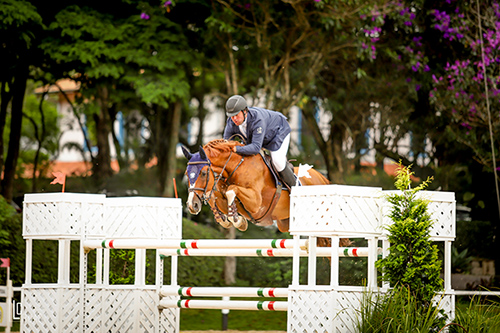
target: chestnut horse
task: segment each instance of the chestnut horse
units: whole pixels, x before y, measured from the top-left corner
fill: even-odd
[[[280,232],[288,232],[289,228],[290,200],[289,191],[278,188],[274,176],[260,155],[243,156],[233,152],[233,147],[242,143],[218,139],[210,142],[200,149],[198,153],[191,154],[184,146],[183,153],[189,161],[186,173],[189,180],[189,194],[187,205],[191,214],[199,214],[203,203],[211,205],[216,221],[226,228],[233,225],[240,230],[247,230],[247,219],[259,226],[267,226],[272,224],[275,219]],[[310,178],[301,176],[300,181],[302,186],[315,185],[325,185],[330,183],[318,170],[309,169],[308,171]],[[297,175],[298,168],[294,167]]]

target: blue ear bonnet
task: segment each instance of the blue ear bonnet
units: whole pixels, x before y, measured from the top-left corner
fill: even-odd
[[[192,156],[188,163],[186,171],[187,177],[188,175],[189,184],[194,184],[198,178],[201,171],[205,166],[210,164],[210,162],[206,159],[202,159],[200,156],[199,152],[192,154]]]

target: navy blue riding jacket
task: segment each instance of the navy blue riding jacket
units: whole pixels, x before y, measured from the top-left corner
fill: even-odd
[[[278,112],[256,107],[249,107],[247,115],[247,134],[246,138],[247,144],[244,146],[237,146],[237,153],[243,155],[254,155],[259,153],[262,147],[272,151],[276,151],[281,147],[284,138],[292,131],[286,117],[282,114]],[[222,138],[229,139],[232,135],[237,134],[244,135],[229,117]]]

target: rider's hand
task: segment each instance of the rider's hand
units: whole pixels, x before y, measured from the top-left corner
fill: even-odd
[[[236,153],[237,151],[236,146],[233,146],[233,152]]]

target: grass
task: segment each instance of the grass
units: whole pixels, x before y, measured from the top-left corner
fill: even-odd
[[[500,304],[496,301],[488,300],[480,297],[474,296],[469,302],[457,302],[454,324],[450,326],[450,333],[461,333],[465,332],[484,333],[500,333]]]
[[[233,330],[276,330],[287,331],[287,312],[283,311],[269,312],[271,311],[252,311],[230,310],[228,317],[228,329]],[[209,310],[187,309],[181,309],[180,330],[213,330],[222,329],[222,315],[221,310]]]

